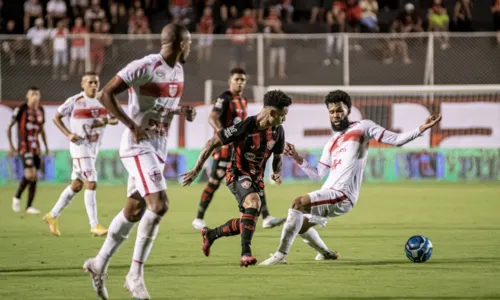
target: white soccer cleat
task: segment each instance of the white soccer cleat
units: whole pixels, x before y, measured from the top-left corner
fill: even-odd
[[[125,279],[124,288],[126,288],[130,293],[132,298],[136,300],[149,300],[150,296],[147,290],[145,285],[143,276],[139,276],[134,274],[129,273],[126,277]]]
[[[95,258],[91,258],[84,262],[83,268],[87,274],[88,273],[91,276],[93,288],[100,300],[107,300],[109,296],[108,297],[108,292],[106,286],[105,287],[105,282],[107,278],[107,274],[103,272],[98,271],[94,264]]]
[[[339,253],[337,252],[332,250],[328,250],[328,252],[324,253],[318,253],[315,258],[316,261],[327,260],[337,260],[339,257]]]
[[[267,259],[259,264],[260,265],[272,265],[287,264],[287,262],[283,253],[277,252],[273,254],[270,254],[270,258]]]
[[[37,209],[33,207],[30,207],[26,209],[26,213],[29,214],[40,214],[40,210]]]
[[[195,228],[193,229],[199,230],[204,229],[202,228],[206,227],[206,223],[204,219],[201,219],[197,218],[193,220],[192,225]]]
[[[20,201],[22,201],[18,198],[14,197],[12,199],[12,210],[15,212],[20,212],[21,208],[20,207]]]
[[[282,225],[286,220],[286,218],[276,218],[272,216],[267,216],[264,220],[263,218],[262,226],[263,228],[268,229],[276,227]]]

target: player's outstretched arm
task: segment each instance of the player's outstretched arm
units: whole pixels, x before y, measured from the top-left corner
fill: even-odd
[[[373,137],[377,138],[379,142],[399,147],[404,145],[420,136],[423,132],[434,126],[440,122],[443,117],[439,114],[437,115],[433,115],[427,118],[424,123],[414,130],[401,133],[396,133],[386,130],[379,126],[375,124],[372,128],[374,133]],[[379,134],[378,131],[382,131]]]
[[[317,181],[322,179],[326,174],[329,169],[329,166],[325,164],[320,161],[317,167],[314,167],[311,165],[297,153],[294,145],[287,142],[284,153],[288,156],[293,158],[305,173],[313,180]],[[321,157],[325,156],[325,152]],[[330,152],[326,151],[327,155]]]
[[[183,181],[182,185],[184,186],[189,185],[195,180],[202,168],[204,164],[211,154],[213,150],[222,145],[222,143],[216,134],[210,139],[206,142],[197,160],[193,169],[181,175],[183,177]]]

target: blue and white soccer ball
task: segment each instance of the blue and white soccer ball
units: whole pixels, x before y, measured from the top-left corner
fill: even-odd
[[[425,262],[429,260],[431,256],[433,251],[433,247],[431,241],[427,238],[423,236],[417,235],[418,236],[413,236],[406,242],[405,247],[405,253],[409,260],[415,263],[421,263]]]

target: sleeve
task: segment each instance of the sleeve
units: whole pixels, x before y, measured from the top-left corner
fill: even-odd
[[[229,105],[229,102],[230,100],[226,92],[224,92],[218,97],[213,107],[212,111],[217,112],[222,114],[223,113],[226,111]]]
[[[41,124],[45,124],[45,112],[43,107],[41,106],[40,105],[40,110],[42,114],[42,120]]]
[[[19,121],[22,114],[22,108],[23,107],[20,106],[16,107],[13,111],[12,117],[12,121],[16,121],[17,122]]]
[[[130,63],[116,74],[130,87],[131,86],[144,84],[152,79],[152,75],[151,68],[152,63],[146,58],[136,60]]]
[[[278,126],[277,129],[278,133],[278,138],[276,143],[273,148],[273,151],[271,151],[275,154],[281,154],[284,152],[285,144],[285,134],[284,130],[282,126]]]
[[[70,117],[73,110],[75,100],[74,102],[73,98],[69,98],[61,105],[57,108],[57,112],[62,115],[66,117]]]
[[[239,123],[221,130],[217,134],[217,136],[223,145],[225,145],[245,139],[247,133],[255,127],[255,122],[254,118],[248,118],[243,121]]]
[[[422,135],[420,131],[419,127],[413,130],[401,133],[396,133],[388,130],[370,120],[363,120],[363,127],[365,136],[369,139],[374,139],[382,143],[391,145],[396,146],[402,146]]]
[[[316,167],[312,166],[307,160],[303,159],[303,163],[299,167],[303,170],[306,175],[313,180],[318,181],[322,179],[328,172],[330,168],[331,162],[331,158],[330,149],[332,141],[331,139],[325,146],[322,153],[321,157]]]

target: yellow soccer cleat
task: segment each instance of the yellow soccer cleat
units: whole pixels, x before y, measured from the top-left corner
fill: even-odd
[[[58,227],[58,218],[55,218],[51,217],[50,213],[48,213],[43,217],[43,221],[47,223],[52,234],[59,237],[61,234]]]
[[[103,236],[107,234],[108,230],[108,229],[103,226],[99,224],[98,223],[95,227],[91,228],[90,232],[91,232],[93,236]]]

